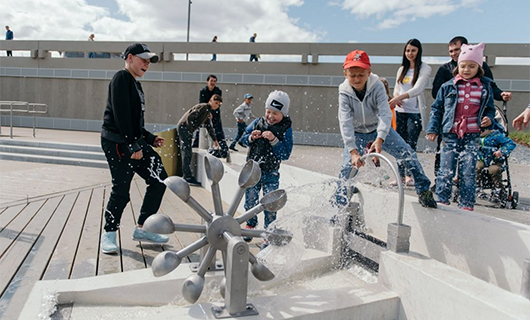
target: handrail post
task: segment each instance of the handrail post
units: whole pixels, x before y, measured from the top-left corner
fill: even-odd
[[[10,105],[10,137],[12,140],[13,136],[13,106],[14,102],[11,102]]]

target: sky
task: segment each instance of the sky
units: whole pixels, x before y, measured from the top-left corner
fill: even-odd
[[[530,43],[530,0],[522,0],[314,0],[193,0],[191,5],[190,42],[209,42],[216,35],[219,42],[247,42],[253,33],[259,34],[255,42],[279,42],[376,43],[405,43],[413,37],[425,43],[447,43],[454,35],[464,35],[473,43]],[[96,41],[186,41],[188,21],[188,0],[8,0],[0,0],[0,24],[10,26],[15,35],[15,40],[85,40],[94,32]]]

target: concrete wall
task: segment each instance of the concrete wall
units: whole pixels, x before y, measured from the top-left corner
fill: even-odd
[[[163,129],[174,126],[185,111],[198,102],[198,92],[205,84],[207,76],[211,73],[218,75],[218,85],[223,91],[223,124],[227,131],[227,137],[233,137],[235,125],[231,112],[240,104],[244,93],[250,92],[255,96],[253,110],[257,116],[264,113],[264,102],[269,92],[276,89],[285,90],[291,97],[292,105],[290,110],[295,134],[295,142],[316,145],[341,145],[337,116],[337,87],[343,80],[341,63],[322,63],[323,56],[341,59],[350,49],[363,48],[375,57],[394,56],[399,61],[403,44],[297,44],[259,43],[259,52],[271,53],[268,61],[256,63],[245,61],[181,61],[173,59],[173,55],[188,51],[195,55],[211,52],[211,43],[188,44],[162,43],[150,43],[151,50],[160,53],[164,60],[151,66],[150,71],[141,80],[147,99],[146,121]],[[117,59],[51,58],[50,51],[89,51],[119,53],[127,43],[113,42],[94,42],[94,47],[89,42],[49,41],[0,41],[2,48],[7,46],[31,53],[29,57],[0,57],[0,100],[14,100],[44,103],[48,105],[48,114],[39,119],[38,127],[86,130],[99,130],[103,111],[106,102],[108,81],[116,71],[123,67],[123,60]],[[505,45],[489,44],[486,52],[500,88],[514,92],[514,100],[509,104],[508,113],[509,119],[513,119],[530,101],[530,65],[520,66],[495,65],[494,57],[529,57],[528,45]],[[237,59],[246,59],[246,53],[257,48],[249,44],[235,43],[231,44],[219,44],[214,47],[218,54],[225,52],[233,55]],[[373,72],[388,79],[393,85],[399,64],[373,64]],[[445,44],[424,44],[424,57],[447,57]],[[31,123],[22,115],[18,115],[15,124]],[[432,102],[430,84],[425,93],[428,105]],[[433,78],[439,65],[433,64]],[[290,62],[280,61],[286,57],[290,58]],[[1,123],[6,124],[5,112]]]

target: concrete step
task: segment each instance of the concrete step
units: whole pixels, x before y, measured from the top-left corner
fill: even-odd
[[[34,162],[56,164],[69,165],[90,167],[103,168],[108,168],[107,160],[100,160],[77,158],[42,155],[28,154],[14,153],[0,152],[0,159],[5,160]]]
[[[9,146],[19,146],[41,148],[53,149],[70,150],[83,151],[94,152],[98,152],[102,153],[101,146],[97,145],[68,144],[64,143],[50,142],[35,141],[23,140],[0,139],[0,145]]]
[[[90,151],[85,151],[73,150],[61,148],[60,149],[45,147],[24,146],[14,145],[4,145],[0,144],[0,152],[4,153],[15,154],[26,154],[47,156],[54,157],[71,158],[75,158],[97,160],[106,160],[103,152],[100,149],[98,152]]]

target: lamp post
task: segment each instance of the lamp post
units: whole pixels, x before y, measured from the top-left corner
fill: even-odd
[[[190,27],[191,8],[192,1],[190,0],[188,2],[188,15],[187,32],[187,43],[189,43]],[[187,51],[186,56],[186,61],[188,61],[189,54]]]

